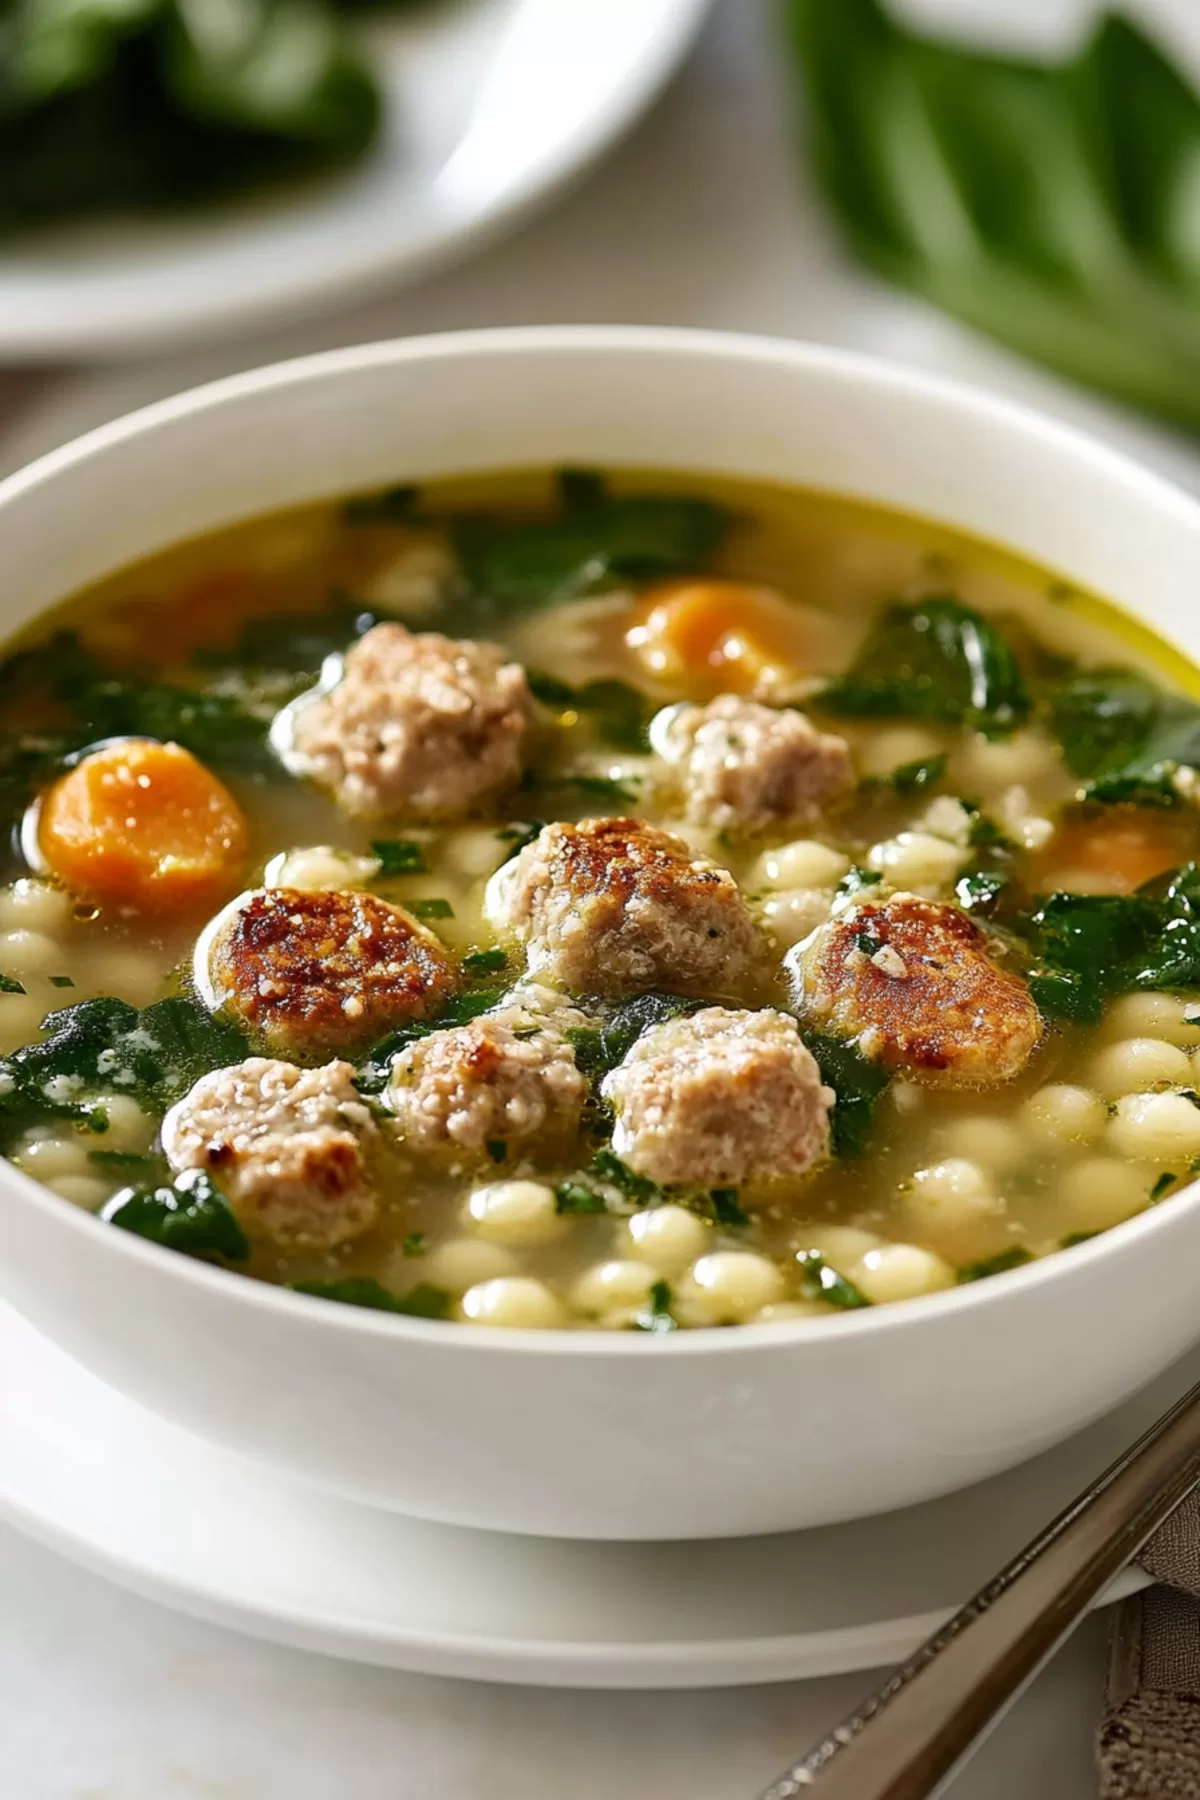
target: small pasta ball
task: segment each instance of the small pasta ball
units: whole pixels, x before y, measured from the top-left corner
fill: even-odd
[[[841,852],[816,840],[799,840],[767,851],[759,858],[748,885],[788,889],[834,888],[850,869],[850,860]]]
[[[799,1228],[794,1237],[797,1257],[802,1257],[807,1252],[817,1252],[830,1267],[845,1275],[849,1268],[870,1251],[878,1247],[883,1240],[868,1231],[844,1225],[827,1224]]]
[[[656,1279],[655,1272],[644,1263],[631,1260],[612,1260],[595,1266],[584,1273],[573,1286],[570,1297],[573,1307],[581,1313],[604,1316],[635,1310],[646,1302]]]
[[[1186,1053],[1179,1047],[1159,1039],[1138,1037],[1113,1043],[1098,1053],[1092,1062],[1090,1073],[1092,1083],[1104,1099],[1117,1099],[1124,1095],[1142,1092],[1163,1084],[1179,1084],[1191,1081],[1192,1069]]]
[[[672,1276],[689,1266],[709,1248],[712,1237],[711,1228],[693,1213],[678,1205],[667,1204],[633,1215],[624,1226],[619,1254],[643,1263],[661,1276]]]
[[[45,1002],[25,995],[0,994],[0,1054],[8,1054],[38,1037],[41,1021],[47,1010]]]
[[[44,797],[37,825],[38,845],[47,867],[71,893],[96,904],[156,913],[199,912],[214,907],[236,890],[248,850],[249,828],[243,812],[224,784],[188,751],[177,744],[130,738],[116,741],[88,754],[59,778]]]
[[[67,1176],[91,1176],[93,1172],[88,1160],[87,1148],[82,1138],[72,1135],[48,1135],[43,1137],[27,1139],[13,1158],[17,1165],[27,1173],[48,1184]]]
[[[63,1175],[45,1183],[61,1198],[85,1210],[95,1211],[112,1195],[113,1185],[102,1178],[90,1175]]]
[[[16,928],[0,933],[0,972],[20,981],[62,971],[64,953],[61,945],[41,932],[23,928]]]
[[[1047,737],[1037,731],[1022,731],[1005,738],[991,739],[981,734],[974,736],[958,755],[959,773],[969,793],[973,787],[985,793],[997,792],[1016,784],[1028,786],[1054,778],[1059,769],[1060,759],[1056,748]]]
[[[1200,1047],[1200,1006],[1167,994],[1146,992],[1123,995],[1109,1008],[1104,1021],[1104,1035],[1116,1040],[1146,1037],[1159,1039],[1189,1050]],[[1190,1020],[1185,1014],[1194,1010],[1198,1016]]]
[[[54,936],[66,930],[71,922],[74,908],[71,898],[62,890],[44,881],[22,876],[0,895],[0,926],[6,929],[19,929],[35,931]]]
[[[1056,1148],[1067,1143],[1085,1143],[1095,1141],[1102,1133],[1107,1122],[1107,1109],[1096,1093],[1085,1087],[1063,1083],[1053,1083],[1040,1088],[1023,1105],[1020,1116],[1023,1126],[1038,1144],[1047,1148]]]
[[[512,1276],[493,1279],[471,1287],[461,1298],[462,1317],[471,1324],[508,1328],[545,1329],[563,1325],[566,1321],[564,1309],[555,1294],[542,1282],[529,1277]]]
[[[955,1159],[971,1159],[986,1170],[1006,1173],[1021,1163],[1028,1154],[1027,1140],[1021,1131],[1010,1122],[984,1114],[961,1117],[948,1123],[938,1135],[939,1148]]]
[[[717,1251],[701,1257],[680,1284],[674,1296],[676,1314],[683,1323],[693,1325],[728,1325],[742,1322],[783,1298],[785,1286],[780,1270],[765,1257],[745,1251]]]
[[[1185,1162],[1200,1154],[1200,1109],[1182,1093],[1164,1093],[1128,1095],[1120,1100],[1108,1129],[1109,1144],[1120,1154],[1135,1160],[1153,1161],[1169,1165]]]
[[[511,845],[503,843],[493,827],[461,827],[450,836],[447,847],[452,865],[458,874],[469,879],[476,879],[490,875],[510,849]]]
[[[420,1268],[423,1280],[452,1294],[462,1294],[471,1288],[515,1274],[520,1266],[513,1252],[501,1245],[476,1238],[451,1239],[434,1249],[421,1259]],[[406,1279],[412,1271],[412,1258],[403,1258],[403,1273]]]
[[[903,831],[894,838],[873,846],[868,853],[867,862],[870,868],[881,873],[893,887],[921,893],[939,893],[950,886],[964,865],[967,853],[959,846],[925,831]]]
[[[1148,1200],[1150,1180],[1147,1172],[1128,1162],[1105,1156],[1090,1156],[1073,1164],[1062,1173],[1056,1191],[1058,1200],[1069,1220],[1069,1230],[1102,1231],[1128,1218],[1145,1206]]]
[[[100,1108],[108,1122],[107,1130],[97,1137],[94,1147],[104,1150],[140,1153],[148,1149],[154,1139],[157,1129],[156,1121],[128,1095],[106,1095],[100,1103]]]
[[[847,1276],[870,1302],[880,1305],[946,1289],[956,1283],[955,1271],[942,1257],[915,1244],[888,1243],[868,1251],[850,1271]]]
[[[350,889],[363,886],[378,871],[377,858],[358,855],[350,851],[329,846],[309,846],[279,853],[265,867],[263,883],[265,887],[282,887],[311,891]]]
[[[554,1189],[542,1183],[518,1179],[493,1183],[476,1189],[468,1198],[466,1212],[468,1224],[478,1235],[498,1244],[530,1247],[550,1243],[561,1237],[570,1227],[569,1221],[558,1214]]]
[[[943,740],[934,730],[916,725],[899,725],[869,733],[856,749],[856,760],[863,774],[869,776],[885,776],[910,763],[926,760],[939,753],[943,747]]]
[[[763,920],[777,941],[786,948],[790,948],[808,936],[829,918],[833,899],[832,891],[821,889],[800,889],[775,892],[762,905]]]
[[[952,1157],[917,1171],[912,1180],[906,1203],[909,1214],[922,1220],[932,1227],[953,1226],[993,1215],[1002,1209],[987,1175],[975,1161],[960,1157]]]

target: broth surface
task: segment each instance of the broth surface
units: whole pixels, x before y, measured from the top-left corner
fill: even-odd
[[[720,523],[695,565],[598,567],[549,596],[522,564],[499,599],[471,573],[524,522],[558,517],[556,476],[526,472],[299,510],[223,532],[121,572],[38,623],[0,672],[6,704],[0,775],[13,834],[0,912],[0,1111],[9,1157],[72,1203],[261,1279],[323,1288],[330,1297],[494,1324],[643,1329],[779,1320],[906,1298],[1055,1252],[1161,1201],[1194,1171],[1200,1147],[1200,884],[1187,874],[1200,842],[1192,756],[1200,762],[1198,675],[1175,651],[1101,602],[986,545],[853,502],[760,486],[621,472],[564,492],[584,537],[612,496],[701,497]],[[805,1018],[801,1029],[834,1092],[834,1154],[801,1175],[708,1185],[647,1181],[611,1152],[612,1117],[594,1092],[574,1140],[427,1153],[396,1132],[386,1080],[395,1045],[349,1056],[380,1131],[377,1217],[367,1229],[331,1246],[282,1241],[243,1216],[231,1223],[215,1162],[210,1194],[175,1185],[160,1152],[163,1114],[204,1071],[275,1051],[220,1013],[213,1028],[194,984],[195,943],[218,903],[160,908],[103,904],[44,865],[56,788],[96,746],[133,738],[182,743],[233,795],[249,827],[221,900],[270,886],[375,894],[436,934],[459,985],[458,1012],[430,1014],[411,1040],[504,1001],[524,973],[521,948],[485,916],[487,882],[549,822],[629,816],[663,826],[735,878],[759,934],[752,967],[703,1001],[788,1014],[796,1003],[795,947],[858,906],[912,893],[979,921],[992,959],[1032,991],[1043,1020],[1036,1046],[1012,1080],[947,1087],[918,1066],[884,1067],[857,1043],[834,1068]],[[387,620],[497,645],[530,673],[538,710],[522,777],[464,821],[355,816],[280,761],[267,730],[346,646]],[[799,711],[849,744],[855,786],[813,818],[748,829],[682,815],[678,783],[646,735],[660,709],[727,693]],[[847,696],[846,671],[866,668],[885,615],[905,631],[932,600],[948,630],[981,616],[1015,657],[1016,710],[998,721],[932,687]],[[157,1013],[145,1029],[150,1074],[127,1047],[136,1019],[65,1010],[107,996],[141,1010],[176,998],[181,1039],[164,1061]],[[619,1003],[576,992],[569,1039],[581,1066]],[[61,1043],[32,1079],[27,1046]],[[318,1068],[329,1054],[300,1045],[287,1060]],[[102,1048],[80,1062],[70,1030]]]

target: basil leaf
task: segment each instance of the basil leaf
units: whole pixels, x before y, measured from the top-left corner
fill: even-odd
[[[1036,361],[1193,430],[1200,426],[1200,326],[1191,182],[1200,148],[1200,101],[1162,52],[1130,20],[1105,12],[1079,50],[1059,63],[1026,61],[940,44],[906,28],[877,0],[786,0],[791,62],[803,92],[802,120],[816,179],[854,251],[872,268]]]
[[[230,1260],[246,1260],[250,1248],[243,1231],[223,1195],[205,1171],[197,1169],[180,1173],[170,1185],[128,1188],[115,1195],[105,1206],[99,1216],[105,1221],[171,1249],[191,1255],[218,1255]]]
[[[815,703],[824,711],[845,716],[917,716],[990,730],[1005,730],[1020,722],[1029,710],[1029,700],[1015,655],[1001,632],[983,615],[951,597],[934,597],[910,605],[895,603],[886,608],[873,627],[850,669],[824,689]]]

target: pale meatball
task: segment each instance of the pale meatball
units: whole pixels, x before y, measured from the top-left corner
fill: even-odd
[[[622,1063],[605,1078],[601,1089],[616,1113],[613,1150],[638,1173],[662,1184],[738,1185],[764,1175],[799,1176],[826,1158],[829,1148],[829,1112],[834,1100],[791,1017],[771,1010],[753,1012],[714,1007],[652,1028],[638,1041]]]
[[[525,942],[530,972],[571,990],[617,996],[660,987],[701,996],[734,992],[760,954],[757,932],[733,877],[706,858],[695,855],[683,840],[631,817],[551,824],[489,883],[484,909],[496,928]]]
[[[848,744],[841,737],[819,732],[802,712],[788,708],[774,709],[730,693],[703,705],[683,705],[672,709],[655,735],[655,747],[678,769],[687,818],[722,829],[759,830],[775,824],[811,822],[828,803],[849,791],[854,781]]]
[[[435,1032],[402,1050],[393,1060],[386,1098],[407,1143],[428,1150],[446,1146],[478,1153],[495,1143],[526,1148],[538,1140],[562,1141],[575,1135],[588,1085],[576,1066],[574,1050],[564,1035],[565,1024],[583,1017],[573,1013],[541,1015],[517,1003],[460,1026]]]
[[[271,888],[246,895],[220,915],[197,947],[196,983],[213,1008],[224,1008],[281,1053],[308,1056],[365,1047],[399,1025],[423,1019],[443,1002],[457,980],[453,964],[437,938],[403,912],[368,893],[345,891]]]
[[[801,1021],[857,1044],[863,1054],[891,1069],[906,1069],[943,1085],[984,1085],[1011,1079],[1025,1066],[1041,1036],[1042,1022],[1024,981],[991,960],[986,933],[959,908],[900,893],[883,902],[864,901],[833,919],[790,953],[786,963]]]
[[[251,1239],[267,1240],[283,1248],[331,1249],[364,1233],[377,1219],[378,1200],[371,1168],[382,1141],[369,1109],[353,1086],[353,1068],[343,1061],[305,1070],[284,1061],[252,1058],[239,1065],[205,1075],[167,1115],[162,1128],[163,1149],[173,1170],[203,1169],[210,1174]]]
[[[435,633],[413,634],[397,623],[376,625],[346,653],[340,679],[330,688],[299,700],[282,718],[272,736],[290,769],[332,790],[341,805],[352,814],[417,819],[462,817],[520,778],[523,741],[533,718],[533,705],[524,670],[495,645],[467,640],[456,641]]]

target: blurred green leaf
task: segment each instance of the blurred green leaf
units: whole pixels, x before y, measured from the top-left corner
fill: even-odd
[[[1126,18],[1105,14],[1076,55],[1058,64],[1043,64],[946,46],[900,27],[877,0],[786,0],[790,57],[804,93],[804,126],[814,172],[853,248],[870,266],[1035,360],[1176,423],[1200,428],[1200,208],[1195,172],[1200,154],[1200,99],[1155,45]]]

